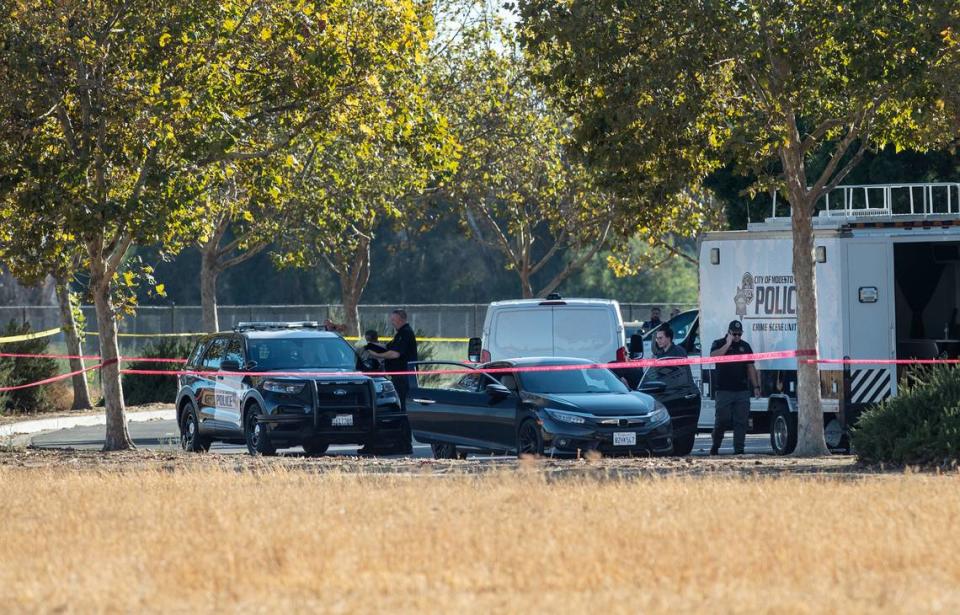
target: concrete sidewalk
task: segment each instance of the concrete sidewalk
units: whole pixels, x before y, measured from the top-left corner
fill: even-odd
[[[0,425],[0,447],[22,447],[29,446],[33,437],[38,434],[81,426],[105,425],[106,421],[105,413],[74,416],[64,416],[32,420]],[[157,420],[175,420],[175,409],[162,410],[135,412],[127,412],[127,422],[141,422]]]

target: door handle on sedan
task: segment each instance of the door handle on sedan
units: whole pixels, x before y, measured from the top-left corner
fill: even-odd
[[[700,396],[699,393],[690,393],[692,394],[685,395],[684,398],[685,399],[694,399]]]
[[[414,398],[412,401],[426,405],[431,405],[436,403],[436,401],[435,400]]]

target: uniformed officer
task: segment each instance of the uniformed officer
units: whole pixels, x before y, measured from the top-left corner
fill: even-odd
[[[407,322],[407,313],[402,309],[393,309],[389,316],[390,323],[396,330],[395,335],[386,347],[386,351],[382,353],[371,351],[369,355],[386,361],[385,366],[387,372],[409,371],[409,363],[418,360],[417,341],[413,330]],[[403,410],[406,411],[406,399],[409,388],[410,377],[406,375],[392,375],[391,379],[396,389]]]
[[[735,454],[743,454],[749,414],[751,392],[759,398],[761,392],[757,372],[752,361],[718,363],[714,369],[715,413],[715,422],[712,434],[712,442],[711,455],[717,455],[728,425],[732,422]],[[742,339],[743,331],[742,323],[737,319],[729,323],[727,335],[714,341],[711,347],[711,356],[724,356],[752,354],[753,350],[749,344]]]

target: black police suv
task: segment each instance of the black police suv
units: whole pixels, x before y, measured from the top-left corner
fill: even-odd
[[[317,323],[249,322],[240,324],[231,332],[221,332],[204,337],[191,353],[184,371],[199,372],[179,376],[176,408],[182,449],[196,452],[208,450],[212,442],[245,443],[251,454],[273,455],[278,448],[302,446],[308,455],[323,455],[330,444],[362,444],[366,452],[387,453],[411,453],[411,436],[407,418],[401,409],[393,384],[383,376],[357,374],[363,368],[353,347],[338,334],[321,330]]]
[[[568,455],[594,450],[605,454],[665,455],[673,452],[671,416],[662,404],[643,392],[629,390],[611,370],[600,368],[549,370],[551,366],[573,367],[592,363],[583,359],[549,357],[516,359],[489,363],[480,367],[507,371],[488,374],[459,363],[418,363],[417,385],[408,393],[407,410],[412,430],[418,441],[430,443],[436,458],[463,458],[467,452]],[[470,371],[450,378],[439,372],[454,369]],[[523,368],[544,368],[546,371],[528,371]]]

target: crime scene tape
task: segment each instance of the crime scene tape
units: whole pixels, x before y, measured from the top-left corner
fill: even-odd
[[[62,328],[58,327],[53,329],[6,337],[0,337],[0,344],[31,340],[54,335],[60,332]]]
[[[0,387],[0,392],[4,392],[29,388],[51,383],[66,379],[90,371],[101,368],[104,364],[98,364],[86,368],[44,379],[40,381],[18,385]]]
[[[600,368],[617,369],[644,367],[666,367],[699,364],[710,364],[773,360],[815,355],[815,351],[809,350],[783,351],[712,357],[699,357],[668,359],[643,359],[626,362],[598,363],[477,368],[470,367],[436,370],[406,370],[375,372],[345,371],[341,372],[323,371],[279,371],[257,372],[252,371],[232,372],[217,370],[157,370],[121,369],[121,373],[145,375],[208,375],[215,374],[219,376],[283,376],[306,377],[355,376],[368,375],[377,376],[428,375],[482,373],[494,374],[499,373],[571,371]]]

